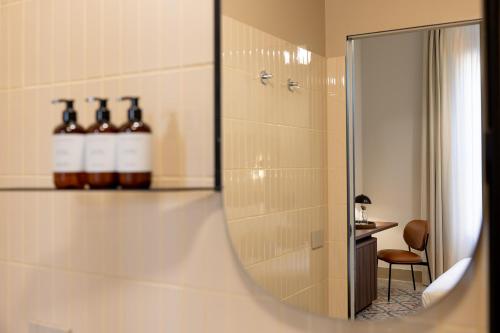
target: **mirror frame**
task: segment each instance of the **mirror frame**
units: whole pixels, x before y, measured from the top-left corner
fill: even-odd
[[[489,238],[489,279],[488,283],[489,293],[489,316],[490,332],[500,332],[500,322],[491,314],[496,314],[500,307],[497,301],[500,297],[500,286],[496,283],[492,283],[497,277],[495,269],[497,255],[500,251],[497,244],[500,244],[500,225],[489,221],[498,221],[500,217],[500,205],[492,204],[500,201],[500,179],[498,170],[500,169],[500,136],[498,132],[500,125],[500,14],[500,3],[496,0],[485,0],[483,8],[485,23],[485,31],[483,40],[486,48],[484,55],[485,64],[484,68],[486,87],[485,92],[486,96],[484,103],[486,104],[484,122],[486,131],[484,140],[486,148],[485,157],[485,177],[486,191],[485,214],[485,227],[483,231],[485,237]]]
[[[221,6],[222,0],[213,0],[214,6],[214,56],[214,73],[213,77],[214,101],[214,187],[216,192],[222,192],[223,188],[222,163],[222,53],[222,4]]]

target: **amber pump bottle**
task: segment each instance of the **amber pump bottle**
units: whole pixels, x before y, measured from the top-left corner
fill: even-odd
[[[131,104],[128,110],[128,121],[119,128],[119,133],[117,137],[117,167],[119,175],[119,184],[124,189],[150,189],[152,177],[151,130],[149,126],[142,121],[142,111],[139,107],[139,97],[121,97],[119,101],[130,101]]]
[[[85,150],[85,169],[87,176],[87,182],[91,189],[112,189],[117,187],[118,183],[118,175],[116,171],[116,134],[118,130],[110,121],[111,115],[110,111],[107,107],[107,99],[95,97],[89,97],[85,100],[90,103],[93,102],[98,102],[99,106],[95,113],[96,117],[96,122],[90,126],[87,130]]]
[[[77,113],[74,107],[74,101],[66,99],[57,99],[52,101],[52,104],[65,103],[66,107],[63,113],[63,123],[56,127],[53,133],[53,160],[54,184],[57,189],[84,189],[86,182],[86,176],[84,170],[84,158],[85,130],[77,122]]]

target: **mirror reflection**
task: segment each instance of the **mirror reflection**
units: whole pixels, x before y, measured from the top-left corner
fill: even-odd
[[[223,104],[224,185],[226,210],[230,233],[243,265],[256,281],[278,298],[302,308],[324,314],[328,314],[328,282],[327,223],[328,219],[326,141],[326,91],[325,87],[326,59],[313,52],[229,17],[224,17]]]
[[[324,7],[302,8],[312,25],[307,26],[290,15],[268,17],[273,11],[259,11],[260,5],[234,0],[224,0],[223,5],[222,30],[222,63],[224,199],[229,230],[236,251],[243,266],[256,283],[277,298],[304,310],[335,318],[367,320],[380,320],[413,314],[435,303],[453,288],[469,264],[479,233],[481,218],[481,92],[479,26],[470,24],[352,37],[347,41],[348,57],[326,57]]]

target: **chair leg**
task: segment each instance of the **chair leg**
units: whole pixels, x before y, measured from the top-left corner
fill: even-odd
[[[390,302],[390,298],[391,284],[391,278],[392,264],[390,264],[389,267],[389,272],[388,289],[388,302]]]
[[[413,265],[411,265],[411,271],[412,275],[413,287],[415,291],[416,289],[415,281],[414,272]]]
[[[432,279],[431,275],[430,264],[427,248],[427,240],[426,242],[425,251],[426,259],[428,270],[429,278],[429,282],[432,283]]]

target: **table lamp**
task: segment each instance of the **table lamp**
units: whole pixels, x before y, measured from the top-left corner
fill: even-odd
[[[367,214],[367,210],[365,205],[372,204],[372,203],[369,197],[363,194],[362,194],[355,197],[355,203],[361,205],[360,207],[362,211],[362,221],[363,223],[367,223],[368,221]]]

